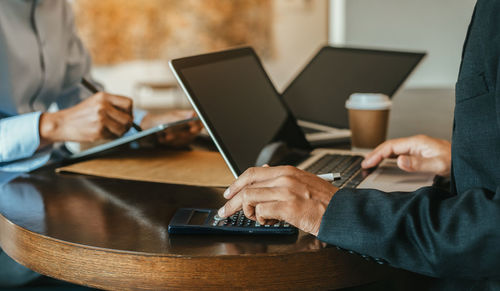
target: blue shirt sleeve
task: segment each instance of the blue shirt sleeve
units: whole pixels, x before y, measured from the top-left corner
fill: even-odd
[[[5,171],[17,171],[24,172],[32,170],[39,167],[47,162],[50,156],[50,149],[36,152],[40,144],[39,129],[39,121],[41,112],[34,112],[6,118],[0,120],[0,170]]]
[[[6,118],[0,120],[0,171],[11,172],[27,172],[38,168],[47,163],[50,158],[52,147],[37,151],[40,144],[39,129],[39,121],[41,112],[35,112]],[[139,109],[134,109],[134,122],[140,124],[147,112]],[[132,128],[125,134],[128,135],[135,133],[135,129]]]

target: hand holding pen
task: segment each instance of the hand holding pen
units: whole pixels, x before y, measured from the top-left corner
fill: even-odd
[[[99,91],[92,83],[85,78],[82,78],[82,82],[81,80],[82,85],[92,93],[96,95]],[[137,131],[142,131],[142,128],[134,122],[131,123],[132,127]]]
[[[39,120],[40,147],[56,142],[64,142],[68,141],[83,142],[93,142],[105,139],[112,139],[121,136],[133,126],[140,132],[141,127],[133,124],[132,108],[133,103],[131,99],[126,97],[114,95],[99,91],[96,87],[86,80],[82,80],[82,85],[95,94],[72,107],[58,111],[42,113]],[[158,137],[158,143],[171,146],[182,146],[192,141],[201,129],[201,124],[197,121],[193,121],[187,125],[186,130],[171,132],[162,132]],[[186,119],[194,116],[194,112],[189,110],[175,110],[155,115],[147,114],[141,123],[145,129],[160,124]]]
[[[173,147],[180,147],[184,146],[192,141],[200,131],[202,127],[199,120],[193,120],[180,129],[174,128],[169,128],[162,132],[157,134],[157,141],[161,144]],[[142,128],[150,128],[157,125],[174,122],[182,120],[191,119],[197,115],[191,110],[171,110],[167,112],[155,114],[147,114],[143,119],[140,126],[132,122],[131,121],[131,126],[138,131],[142,131]],[[87,89],[96,94],[98,90],[93,84],[84,78],[83,77],[82,83]],[[130,111],[125,111],[132,113],[131,108]]]
[[[70,141],[81,142],[94,142],[106,139],[112,139],[121,136],[130,129],[133,120],[132,113],[132,99],[110,94],[99,92],[72,107],[54,112],[46,112],[41,115],[39,121],[39,125],[40,143],[43,145],[58,142]]]

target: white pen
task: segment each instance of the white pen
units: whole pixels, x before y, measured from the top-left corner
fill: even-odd
[[[326,181],[330,181],[328,182],[334,181],[341,178],[341,174],[339,173],[328,173],[324,174],[316,175],[320,178]]]

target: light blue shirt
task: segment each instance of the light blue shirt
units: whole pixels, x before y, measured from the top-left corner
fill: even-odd
[[[33,170],[45,164],[50,159],[51,147],[40,150],[39,123],[40,115],[48,109],[53,103],[60,109],[64,109],[75,105],[91,94],[79,85],[83,76],[89,77],[91,61],[87,51],[76,33],[73,14],[70,6],[66,1],[56,0],[0,0],[0,171],[14,171],[21,172]],[[135,110],[135,122],[140,124],[145,112]]]
[[[52,147],[40,149],[39,123],[40,115],[55,103],[60,110],[76,105],[91,94],[79,85],[83,76],[89,77],[90,57],[76,34],[71,8],[65,0],[0,0],[0,187],[18,187],[18,184],[4,184],[25,172],[35,169],[45,164],[50,158]],[[7,197],[0,195],[0,212],[9,215],[14,221],[17,213],[12,213],[10,205],[21,204],[31,210],[32,215],[39,217],[44,215],[43,203],[37,191],[29,186],[24,188],[20,187],[15,189],[16,197]],[[40,276],[36,273],[14,262],[0,248],[0,288],[22,285]],[[134,112],[135,120],[139,124],[145,112]],[[35,195],[29,199],[24,198]]]

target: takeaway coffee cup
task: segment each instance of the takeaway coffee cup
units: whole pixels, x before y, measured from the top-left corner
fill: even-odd
[[[375,147],[381,143],[386,139],[389,112],[392,104],[388,96],[383,94],[361,93],[353,93],[346,102],[346,107],[349,113],[349,123],[351,132],[352,146],[353,148],[362,149],[370,149]]]

